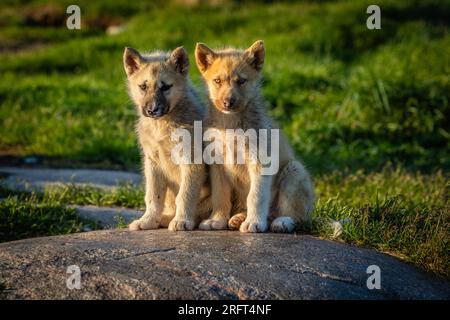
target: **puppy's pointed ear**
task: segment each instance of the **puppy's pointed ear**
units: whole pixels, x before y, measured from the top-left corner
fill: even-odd
[[[211,65],[217,57],[217,54],[203,43],[198,43],[196,44],[195,53],[196,63],[199,69],[202,73],[206,71]]]
[[[189,70],[189,58],[187,53],[184,47],[179,47],[174,50],[171,53],[169,58],[169,62],[173,64],[176,71],[184,75],[187,75]]]
[[[265,55],[265,51],[264,44],[262,40],[258,40],[250,47],[245,51],[244,56],[245,60],[253,67],[258,71],[261,71],[263,67],[264,63]]]
[[[126,47],[124,51],[123,58],[124,68],[127,75],[127,76],[131,76],[133,74],[141,68],[143,63],[143,59],[139,52],[136,50],[130,47]]]

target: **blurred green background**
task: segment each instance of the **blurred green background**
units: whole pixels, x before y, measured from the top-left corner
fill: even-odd
[[[139,151],[134,131],[136,115],[125,89],[122,55],[125,45],[141,50],[170,49],[183,44],[190,54],[192,79],[201,90],[202,86],[192,53],[196,42],[205,42],[211,47],[232,46],[247,47],[258,39],[264,39],[267,53],[264,71],[264,94],[268,102],[270,114],[278,120],[296,151],[313,173],[319,198],[315,215],[337,219],[351,218],[344,231],[343,240],[392,252],[438,273],[450,275],[448,177],[450,166],[449,140],[450,44],[450,1],[435,0],[417,1],[376,1],[381,9],[381,30],[368,30],[366,9],[373,1],[162,1],[107,1],[103,0],[53,1],[22,1],[2,0],[0,7],[0,164],[23,164],[23,156],[38,155],[41,166],[76,166],[138,170],[140,166]],[[81,9],[82,30],[68,30],[65,26],[66,6],[77,3]],[[120,205],[128,205],[122,198]]]

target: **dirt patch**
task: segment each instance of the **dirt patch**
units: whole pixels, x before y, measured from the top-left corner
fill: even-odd
[[[125,20],[119,17],[109,16],[88,16],[83,20],[82,21],[82,25],[86,26],[90,28],[95,28],[103,30],[101,31],[106,31],[109,27],[114,26],[119,26],[123,24],[124,21]]]
[[[79,159],[64,157],[48,156],[37,154],[31,154],[26,156],[22,156],[12,153],[2,152],[0,149],[0,166],[10,166],[24,168],[80,168],[103,169],[131,171],[139,171],[140,169],[139,163],[133,166],[129,166],[119,163],[108,161],[93,161],[89,162],[84,159]]]
[[[48,187],[58,187],[68,183],[82,187],[89,185],[93,187],[108,190],[114,189],[122,184],[131,184],[138,187],[142,180],[141,174],[133,172],[105,170],[85,169],[69,169],[25,168],[0,166],[0,172],[9,175],[3,181],[5,186],[12,190],[25,191],[35,191],[40,192],[44,190]]]
[[[39,5],[30,5],[23,7],[9,7],[0,13],[0,25],[7,30],[11,27],[14,31],[12,34],[6,32],[0,32],[0,53],[27,51],[37,50],[43,48],[52,43],[57,42],[64,41],[66,37],[54,37],[50,38],[46,37],[43,30],[36,33],[34,30],[43,28],[62,29],[66,30],[66,21],[69,15],[66,12],[66,7],[58,4],[43,4]],[[81,27],[84,36],[90,36],[103,33],[114,34],[122,32],[125,20],[122,16],[104,14],[100,13],[94,14],[84,13],[82,10]],[[14,28],[19,28],[19,32],[16,32]]]
[[[31,7],[25,10],[23,16],[24,20],[24,24],[30,26],[34,26],[55,27],[64,25],[66,18],[66,14],[65,10],[62,6],[54,4],[46,4],[43,5]]]

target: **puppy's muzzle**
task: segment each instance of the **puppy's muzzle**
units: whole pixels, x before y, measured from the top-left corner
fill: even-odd
[[[165,106],[161,104],[156,104],[152,103],[154,104],[144,106],[142,109],[142,112],[144,116],[148,117],[157,118],[161,117],[167,113],[166,110]]]
[[[235,105],[236,99],[232,97],[231,98],[227,98],[223,99],[223,108],[230,111],[234,109],[235,109]]]

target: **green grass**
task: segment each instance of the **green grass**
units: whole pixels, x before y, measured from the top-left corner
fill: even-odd
[[[103,206],[115,206],[128,208],[145,209],[144,198],[144,189],[142,186],[138,188],[128,184],[123,184],[119,186],[111,191],[106,191],[103,189],[87,186],[82,187],[71,184],[67,184],[60,187],[55,187],[47,189],[42,195],[42,199],[49,202],[68,204],[90,205]]]
[[[64,35],[64,42],[57,37],[53,45],[41,49],[2,54],[0,90],[0,151],[21,156],[32,153],[84,162],[114,164],[135,168],[140,158],[133,130],[135,112],[125,92],[121,56],[125,45],[145,50],[157,48],[168,49],[184,44],[191,54],[196,41],[203,41],[212,46],[234,45],[246,47],[256,39],[264,38],[267,49],[264,92],[271,106],[271,112],[280,122],[296,149],[317,172],[346,168],[380,168],[388,160],[402,163],[409,168],[425,170],[449,166],[449,133],[444,121],[449,117],[450,67],[450,41],[447,22],[440,17],[450,9],[448,5],[440,4],[442,10],[433,10],[439,1],[423,1],[409,5],[395,1],[383,1],[379,4],[383,9],[382,30],[370,31],[365,28],[366,1],[327,3],[252,5],[235,8],[235,4],[222,8],[197,7],[191,8],[164,6],[160,9],[142,11],[129,17],[127,30],[116,36],[107,36],[101,33],[89,36],[89,28],[74,32],[61,28],[56,30]],[[198,71],[192,62],[191,74],[196,84],[200,85]],[[21,25],[19,30],[25,35],[36,28]],[[86,11],[99,13],[86,3]],[[150,26],[155,32],[145,31],[144,26]],[[103,2],[93,2],[94,8]],[[400,20],[398,12],[405,12]]]
[[[361,170],[351,174],[338,172],[328,175],[318,177],[316,185],[319,197],[315,215],[340,220],[349,219],[344,224],[344,229],[341,239],[346,242],[375,248],[401,257],[417,264],[424,268],[450,276],[450,222],[448,192],[449,188],[448,175],[438,171],[431,174],[409,173],[402,169],[388,166],[379,172],[373,173],[368,173]],[[315,234],[322,235],[327,231],[316,227]]]
[[[75,214],[75,210],[54,202],[44,201],[38,196],[34,195],[10,196],[0,202],[0,242],[17,240],[25,238],[54,235],[74,233],[83,231],[83,227],[88,226],[92,229],[98,228],[95,223],[80,218]]]
[[[195,6],[175,6],[169,2],[125,1],[79,1],[85,23],[81,31],[69,31],[63,27],[33,26],[27,24],[26,10],[39,10],[43,2],[64,8],[69,1],[36,1],[26,2],[6,0],[0,6],[0,43],[5,47],[16,45],[19,49],[0,51],[0,155],[24,156],[32,154],[42,155],[50,165],[137,169],[140,165],[139,152],[134,132],[135,111],[125,92],[121,53],[126,45],[142,50],[170,49],[183,44],[191,55],[191,79],[200,88],[200,78],[194,62],[193,47],[198,40],[214,47],[228,45],[246,47],[259,38],[265,41],[267,56],[264,71],[264,92],[272,116],[278,120],[296,151],[313,173],[319,198],[315,216],[348,219],[341,240],[392,253],[434,272],[450,277],[448,183],[450,164],[450,135],[447,124],[450,114],[450,38],[449,29],[450,3],[437,0],[417,1],[382,0],[377,2],[382,12],[382,29],[371,31],[365,27],[367,1],[283,2],[261,4],[257,0],[245,5],[233,1],[221,7]],[[90,204],[143,208],[143,190],[124,185],[112,193],[69,185],[29,199],[27,195],[11,195],[1,211],[9,215],[20,207],[32,220],[48,211],[62,210],[69,223],[62,233],[76,231],[77,222],[72,219],[66,204]],[[105,23],[126,23],[125,32],[114,36],[104,34]],[[316,224],[312,233],[328,237],[328,232]],[[17,233],[26,236],[18,226]],[[25,43],[12,43],[20,38]]]

